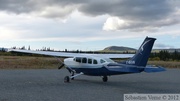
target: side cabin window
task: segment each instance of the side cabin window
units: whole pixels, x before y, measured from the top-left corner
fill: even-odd
[[[87,63],[87,58],[82,58],[82,63]]]
[[[84,57],[77,57],[73,59],[75,60],[74,61],[78,62],[79,63],[83,63],[94,64],[98,64],[98,61],[95,59],[88,58],[88,59]]]
[[[97,60],[93,60],[93,64],[98,64]]]
[[[88,64],[92,64],[92,59],[89,58],[88,60]]]

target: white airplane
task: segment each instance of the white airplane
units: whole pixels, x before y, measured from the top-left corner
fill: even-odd
[[[61,69],[64,65],[71,74],[71,76],[67,76],[64,78],[64,82],[70,82],[70,80],[72,80],[76,77],[81,75],[98,76],[102,76],[102,80],[105,82],[109,81],[108,80],[108,76],[115,75],[128,74],[132,73],[149,72],[159,72],[164,71],[166,70],[162,67],[152,66],[150,65],[146,66],[149,56],[153,46],[154,42],[157,39],[153,38],[146,37],[144,41],[135,55],[133,54],[86,54],[76,53],[56,52],[40,51],[22,50],[12,49],[8,49],[8,51],[20,52],[25,53],[39,54],[53,56],[58,57],[56,56],[65,57],[64,62],[60,61],[60,62],[64,63],[58,68]],[[131,58],[122,62],[116,62],[110,59],[113,58]]]

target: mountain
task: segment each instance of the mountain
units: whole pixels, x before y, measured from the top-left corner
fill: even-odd
[[[136,49],[128,47],[118,46],[112,46],[104,48],[103,52],[104,51],[109,52],[127,52],[125,51],[131,52],[135,52],[136,50]]]

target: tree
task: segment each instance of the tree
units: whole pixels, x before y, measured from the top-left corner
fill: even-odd
[[[24,46],[19,49],[24,50],[25,50],[25,46]]]
[[[171,58],[173,59],[171,60],[179,60],[180,58],[180,54],[176,49],[172,54]]]
[[[29,44],[28,50],[32,50],[30,48],[30,46]]]
[[[159,56],[158,56],[161,60],[166,61],[170,59],[170,53],[166,50],[162,50],[159,52]]]

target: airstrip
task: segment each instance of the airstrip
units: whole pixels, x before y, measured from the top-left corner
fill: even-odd
[[[104,83],[100,77],[82,76],[75,78],[75,80],[70,83],[63,83],[64,76],[69,75],[68,71],[65,69],[58,70],[54,69],[31,69],[29,70],[0,70],[0,101],[123,101],[123,94],[129,94],[136,93],[149,94],[180,93],[180,69],[169,69],[165,72],[157,73],[147,73],[131,74],[114,76],[110,76],[108,82]]]

